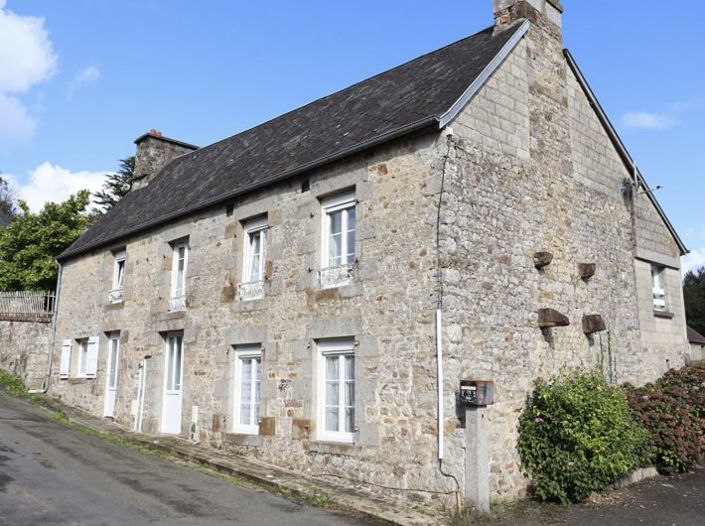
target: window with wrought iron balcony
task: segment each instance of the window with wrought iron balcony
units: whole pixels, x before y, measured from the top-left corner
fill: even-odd
[[[265,217],[246,222],[244,226],[243,269],[242,281],[239,286],[239,299],[242,301],[250,301],[264,298],[264,282],[267,236],[267,231],[268,227],[267,218]]]
[[[354,278],[355,262],[355,239],[356,201],[354,192],[347,192],[329,198],[322,201],[322,257],[320,275],[320,287],[324,289],[340,287],[352,283]]]
[[[112,288],[109,292],[108,297],[109,302],[112,304],[122,303],[124,299],[124,282],[126,258],[126,250],[121,250],[114,253],[114,268],[112,284]]]
[[[172,244],[172,261],[171,284],[171,291],[169,303],[169,312],[185,311],[186,307],[186,276],[189,250],[187,241],[180,241]]]

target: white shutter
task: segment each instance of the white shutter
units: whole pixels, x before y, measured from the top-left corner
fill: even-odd
[[[99,337],[95,336],[88,339],[87,350],[87,354],[86,373],[86,377],[93,378],[96,376],[98,359]]]
[[[65,378],[69,376],[70,370],[71,349],[72,345],[72,340],[63,340],[60,358],[60,364],[59,373],[60,377]]]

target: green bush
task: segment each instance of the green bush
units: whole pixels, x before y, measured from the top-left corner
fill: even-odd
[[[663,473],[684,472],[701,460],[705,451],[705,364],[697,364],[677,370],[671,370],[655,383],[636,388],[630,385],[625,386],[631,408],[637,420],[651,435],[649,452],[650,460]]]
[[[523,467],[531,477],[535,496],[541,500],[565,503],[582,501],[592,493],[613,484],[630,471],[645,464],[644,450],[649,435],[633,418],[624,393],[620,388],[608,385],[602,375],[578,371],[548,382],[536,380],[534,392],[527,401],[527,406],[520,417],[518,449]]]
[[[28,396],[28,391],[24,384],[20,378],[4,370],[0,369],[0,386],[4,388],[6,391],[14,396],[23,397]]]

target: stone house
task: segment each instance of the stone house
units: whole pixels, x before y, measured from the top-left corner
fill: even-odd
[[[571,367],[601,367],[612,382],[644,383],[684,363],[688,345],[680,280],[680,257],[686,250],[609,121],[570,53],[563,49],[559,0],[494,0],[495,26],[202,149],[152,132],[137,138],[136,188],[60,257],[61,271],[50,395],[142,432],[172,434],[317,476],[333,476],[370,489],[448,505],[454,493],[477,485],[458,387],[464,378],[494,381],[495,403],[486,408],[487,484],[491,499],[508,501],[523,494],[527,486],[516,451],[517,419],[533,381]]]
[[[689,359],[693,361],[700,361],[705,359],[705,337],[690,326],[687,326],[687,335],[689,343]]]

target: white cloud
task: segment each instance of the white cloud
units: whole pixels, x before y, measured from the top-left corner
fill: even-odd
[[[648,130],[662,130],[670,128],[679,123],[677,120],[667,114],[663,114],[639,111],[641,112],[629,112],[624,114],[621,118],[623,125],[629,128]]]
[[[690,250],[692,251],[681,259],[681,268],[683,274],[690,270],[695,270],[701,267],[705,266],[705,247],[702,248]]]
[[[92,66],[88,66],[77,73],[69,84],[66,97],[70,100],[73,96],[76,90],[85,85],[97,81],[100,77],[100,70],[96,67]]]
[[[110,171],[82,171],[74,172],[46,161],[29,173],[26,182],[22,183],[16,176],[6,175],[17,191],[19,198],[26,201],[31,211],[39,211],[46,202],[60,202],[79,191],[84,189],[94,192],[100,189],[104,181],[105,175]]]
[[[0,91],[0,152],[8,150],[13,146],[19,143],[23,143],[29,141],[33,135],[36,125],[36,119],[30,115],[25,105],[16,97],[4,94]]]
[[[6,0],[0,0],[0,140],[6,149],[31,139],[36,125],[36,118],[30,115],[28,108],[18,95],[25,93],[34,86],[49,79],[56,71],[57,63],[57,55],[53,52],[52,44],[42,18],[18,15],[6,9]]]

